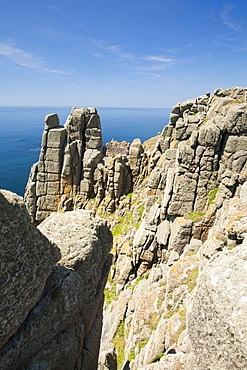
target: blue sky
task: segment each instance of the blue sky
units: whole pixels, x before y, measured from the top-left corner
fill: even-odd
[[[0,44],[0,105],[128,107],[157,107],[168,108],[181,101],[198,96],[208,91],[213,92],[217,87],[247,86],[247,1],[159,0],[44,0],[40,1],[30,0],[1,1]]]

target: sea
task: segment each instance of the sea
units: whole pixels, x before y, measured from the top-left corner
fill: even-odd
[[[64,124],[68,115],[69,115],[72,107],[28,107],[0,106],[0,189],[7,189],[23,197],[31,166],[38,160],[40,149],[42,133],[44,128],[44,118],[46,114],[57,113],[60,120],[60,124]],[[155,136],[162,131],[163,127],[168,124],[170,109],[166,108],[96,108],[100,117],[104,144],[114,139],[120,142],[124,140],[131,142],[137,137],[143,142],[151,137]]]

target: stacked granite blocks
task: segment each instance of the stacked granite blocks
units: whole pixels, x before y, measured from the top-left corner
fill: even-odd
[[[222,196],[221,204],[224,198],[228,198],[233,195],[238,184],[242,184],[245,179],[246,146],[247,120],[247,104],[243,99],[245,91],[240,87],[227,90],[216,90],[212,96],[208,93],[196,99],[190,99],[174,106],[171,112],[169,124],[164,129],[155,149],[155,166],[151,173],[149,183],[150,190],[154,192],[165,189],[162,205],[162,218],[169,216],[182,216],[186,213],[193,212],[206,212],[208,205],[208,194],[214,189],[219,187],[219,192]]]
[[[72,190],[72,197],[79,193],[82,199],[87,199],[93,191],[93,173],[102,156],[102,138],[100,118],[97,112],[96,108],[89,108],[85,109],[81,108],[72,108],[71,113],[67,119],[65,126],[70,139],[65,149],[64,164],[62,172],[64,194],[68,193],[65,189],[69,184],[73,184]]]
[[[102,156],[102,139],[100,119],[95,108],[72,108],[71,114],[69,115],[64,126],[60,126],[57,114],[50,114],[45,117],[45,126],[42,138],[42,146],[38,163],[34,164],[31,170],[25,194],[25,203],[33,222],[41,222],[53,212],[59,209],[69,209],[72,197],[79,194],[83,199],[87,199],[93,191],[93,174],[96,167]]]
[[[59,119],[56,113],[45,117],[45,123],[46,121],[45,129],[42,136],[42,147],[39,159],[36,186],[36,196],[38,197],[37,204],[36,219],[39,221],[47,217],[51,212],[56,210],[58,195],[60,192],[60,182],[62,159],[65,145],[67,138],[67,134],[66,130],[63,126],[59,126]]]

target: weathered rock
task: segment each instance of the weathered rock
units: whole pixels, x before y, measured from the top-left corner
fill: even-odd
[[[23,199],[15,194],[1,189],[0,196],[0,218],[1,252],[1,270],[0,274],[1,278],[0,291],[1,300],[0,317],[1,326],[0,343],[1,348],[7,341],[17,330],[24,321],[32,308],[36,305],[41,296],[47,279],[52,270],[54,263],[58,260],[60,255],[57,247],[51,245],[47,239],[30,223],[28,214],[24,206]]]
[[[111,142],[107,143],[105,146],[106,153],[104,154],[108,157],[114,157],[120,154],[123,156],[127,156],[129,152],[130,143],[129,143],[126,141],[121,142],[121,143],[113,139],[112,138]]]
[[[46,123],[45,129],[47,130],[51,128],[55,128],[55,127],[59,126],[59,120],[58,115],[54,113],[55,114],[52,114],[46,115],[44,120]]]
[[[246,289],[247,285],[246,276],[243,272],[247,267],[247,245],[246,243],[233,250],[224,252],[216,255],[205,265],[201,271],[192,306],[188,315],[188,331],[196,357],[199,369],[244,369],[247,365],[246,340],[247,336],[246,313],[247,308],[246,301]]]
[[[75,108],[65,126],[68,133],[63,146],[62,139],[59,144],[47,146],[49,132],[62,128],[50,128],[44,135],[39,165],[34,166],[30,177],[26,200],[30,213],[34,219],[41,220],[56,210],[59,203],[60,210],[67,210],[71,207],[85,207],[107,217],[108,223],[112,226],[116,236],[114,244],[114,261],[108,286],[112,296],[119,295],[123,298],[106,306],[104,334],[112,326],[114,333],[111,338],[106,336],[100,364],[102,369],[116,369],[116,354],[119,368],[122,357],[122,367],[134,370],[144,368],[169,368],[200,369],[200,364],[195,365],[189,333],[189,328],[185,329],[187,311],[190,306],[197,281],[197,270],[200,259],[201,267],[217,253],[234,247],[245,239],[247,230],[246,211],[247,152],[246,147],[246,102],[247,88],[235,88],[223,90],[218,88],[213,95],[208,94],[176,104],[172,110],[169,123],[158,136],[143,144],[137,138],[132,144],[112,142],[101,148],[100,122],[95,110]],[[155,315],[149,316],[145,310],[151,310]],[[63,157],[63,167],[58,164]]]
[[[129,248],[124,248],[129,251],[127,256],[118,252],[116,256],[116,275],[112,274],[114,280],[126,272],[126,265],[123,261],[132,259],[133,269],[121,289],[134,285],[133,274],[140,281],[135,288],[121,323],[123,333],[124,353],[123,368],[138,369],[204,369],[200,364],[200,359],[196,364],[189,328],[185,329],[187,312],[191,304],[197,281],[199,261],[202,265],[219,251],[234,247],[246,237],[247,225],[245,214],[246,207],[245,184],[247,177],[246,163],[247,157],[246,152],[245,103],[239,103],[246,99],[246,89],[235,88],[216,91],[213,96],[207,95],[178,104],[173,108],[168,126],[164,128],[152,151],[146,153],[148,160],[148,189],[144,215],[138,230],[133,234]],[[150,319],[146,319],[147,311],[157,314],[157,325],[149,332]],[[165,286],[165,295],[160,303],[154,282]],[[160,305],[160,312],[149,296],[151,291]],[[134,187],[135,201],[139,199],[138,187]],[[219,363],[218,368],[234,368],[233,364],[223,366]],[[111,314],[111,309],[106,308],[106,321]],[[209,354],[206,360],[209,364],[206,368],[211,369]],[[117,354],[123,358],[123,354],[117,347]],[[142,308],[150,303],[148,310]],[[125,230],[125,244],[128,237]],[[149,280],[143,280],[150,273]]]
[[[134,177],[138,175],[140,170],[140,166],[142,158],[143,148],[140,139],[136,139],[131,143],[129,151],[129,162],[130,168],[132,172]]]
[[[73,269],[80,274],[87,289],[84,299],[88,302],[91,294],[96,290],[98,284],[101,285],[103,278],[98,272],[108,273],[104,269],[104,265],[108,259],[112,243],[112,234],[106,226],[106,222],[99,218],[94,218],[92,211],[77,210],[65,213],[55,213],[38,226],[39,230],[50,240],[55,243],[60,248],[61,258],[59,264]]]
[[[60,266],[56,266],[49,277],[42,296],[38,303],[29,314],[23,325],[12,337],[0,351],[1,361],[1,368],[5,370],[18,369],[24,369],[30,366],[38,366],[41,362],[46,363],[48,369],[72,369],[80,367],[80,360],[83,342],[85,335],[85,322],[82,314],[84,285],[80,276],[76,273]]]
[[[93,193],[93,175],[102,155],[102,137],[100,119],[95,108],[72,108],[71,114],[68,117],[64,127],[59,125],[59,120],[56,114],[49,115],[45,117],[46,124],[42,139],[42,146],[38,163],[32,169],[26,189],[25,198],[26,205],[33,222],[39,223],[52,213],[62,207],[61,201],[66,195],[67,199],[77,194],[81,195],[82,199],[86,199]]]
[[[79,211],[55,214],[46,220],[44,225],[38,226],[54,241],[51,242],[31,223],[21,197],[6,191],[0,191],[0,202],[2,270],[1,275],[1,343],[0,347],[1,369],[6,370],[38,369],[63,370],[71,369],[84,370],[97,370],[99,346],[101,334],[103,303],[103,292],[111,262],[110,251],[112,244],[112,236],[104,221],[95,217],[88,211]],[[64,266],[53,266],[60,258],[59,264]],[[58,248],[54,243],[58,244],[61,251],[61,256]]]
[[[181,255],[186,244],[188,244],[191,238],[192,226],[192,221],[186,219],[182,217],[176,217],[174,221],[170,223],[171,233],[168,248],[168,250],[172,250],[178,253]]]
[[[194,356],[190,354],[178,354],[180,355],[172,354],[168,354],[168,355],[163,357],[158,361],[154,363],[143,366],[138,369],[139,370],[176,370],[180,369],[189,370],[198,370],[197,366],[194,362]]]

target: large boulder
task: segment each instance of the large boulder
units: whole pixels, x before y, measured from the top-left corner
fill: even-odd
[[[199,276],[198,283],[193,302],[188,313],[188,332],[197,361],[198,369],[203,370],[215,370],[222,369],[226,370],[235,369],[247,369],[247,324],[246,320],[247,312],[247,241],[241,245],[232,250],[222,252],[213,256],[209,262],[205,265]]]
[[[18,369],[19,370],[30,369],[56,370],[81,369],[81,356],[85,334],[85,322],[82,310],[86,304],[83,300],[83,294],[84,286],[81,277],[75,272],[60,266],[56,266],[48,278],[46,285],[41,298],[38,303],[30,312],[27,318],[19,329],[0,350],[1,365],[1,369],[6,370]]]
[[[112,246],[112,235],[109,229],[106,225],[106,221],[100,218],[94,216],[92,211],[77,210],[65,213],[56,213],[47,218],[39,227],[43,234],[58,245],[62,256],[58,264],[62,265],[77,272],[81,277],[83,289],[81,291],[81,298],[84,303],[81,309],[82,317],[80,321],[84,324],[84,333],[81,363],[81,369],[86,370],[90,370],[97,369],[97,361],[100,342],[102,323],[103,295],[105,285],[111,263],[111,256],[109,253]]]
[[[1,189],[0,194],[0,257],[1,261],[0,272],[0,321],[1,325],[0,340],[0,347],[2,347],[7,341],[17,330],[26,318],[30,311],[40,299],[42,293],[47,279],[55,263],[60,257],[58,248],[52,245],[30,221],[29,216],[24,206],[23,199],[15,194]]]
[[[101,333],[104,289],[111,261],[109,252],[112,244],[112,236],[104,221],[95,217],[92,213],[83,210],[57,214],[47,218],[46,222],[38,227],[49,237],[50,241],[31,223],[21,197],[9,192],[0,191],[1,268],[0,291],[2,299],[0,303],[1,336],[0,357],[0,370],[33,370],[37,369],[50,370],[96,370]],[[53,266],[60,258],[59,266]],[[60,247],[61,253],[56,245]]]
[[[106,221],[98,217],[94,217],[93,211],[78,210],[64,213],[55,213],[50,216],[42,223],[38,227],[41,232],[51,241],[55,243],[59,247],[61,254],[61,258],[58,264],[74,270],[81,276],[87,289],[84,290],[84,297],[85,301],[91,298],[92,293],[96,291],[99,283],[100,287],[106,277],[108,272],[104,269],[104,265],[108,263],[110,257],[109,252],[112,245],[112,234],[106,225]]]

